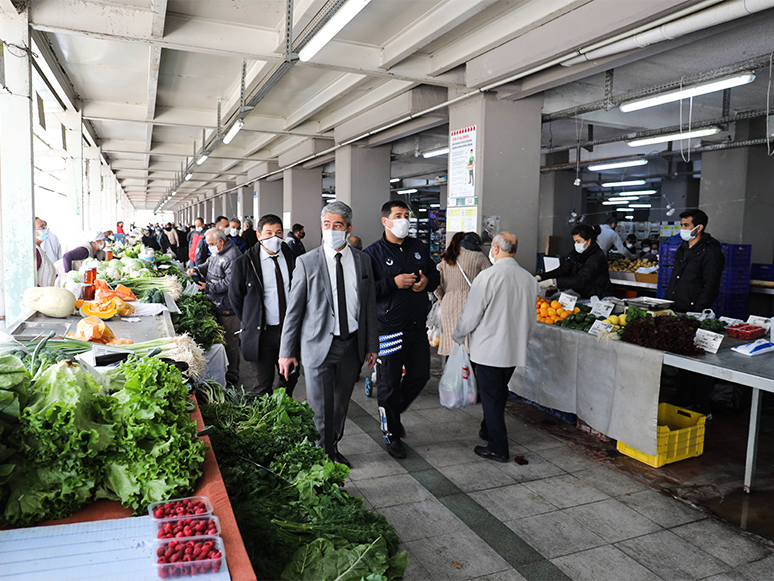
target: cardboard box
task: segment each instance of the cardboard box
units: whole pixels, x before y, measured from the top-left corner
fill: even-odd
[[[656,284],[658,283],[658,276],[657,272],[653,272],[655,273],[647,274],[635,273],[635,278],[637,282]]]

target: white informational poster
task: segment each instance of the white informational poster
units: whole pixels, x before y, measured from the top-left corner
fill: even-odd
[[[447,208],[447,232],[475,232],[477,229],[477,207],[462,207],[458,208]]]
[[[476,175],[476,125],[456,130],[450,132],[449,173],[449,197],[467,197],[474,196]]]

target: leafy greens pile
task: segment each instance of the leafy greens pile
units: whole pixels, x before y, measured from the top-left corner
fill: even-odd
[[[12,354],[0,355],[0,438],[0,485],[5,485],[12,475],[15,465],[11,462],[7,462],[16,451],[17,444],[12,437],[12,431],[18,423],[21,412],[27,401],[30,376],[20,359]],[[3,495],[0,491],[0,506],[2,506]]]
[[[406,552],[398,553],[399,539],[383,515],[363,507],[361,498],[352,497],[340,488],[350,471],[346,466],[334,463],[313,442],[318,436],[310,407],[287,396],[283,388],[271,395],[258,398],[230,393],[227,401],[200,406],[205,423],[219,428],[211,439],[246,549],[259,579],[301,579],[353,581],[384,581],[401,578],[406,567]]]
[[[215,316],[215,308],[211,301],[203,294],[189,296],[181,296],[176,303],[181,312],[170,315],[177,335],[188,333],[207,352],[214,343],[224,343],[224,333]]]
[[[704,355],[704,351],[694,344],[695,332],[700,326],[700,322],[692,318],[682,317],[663,316],[653,317],[648,316],[630,321],[624,329],[620,340],[646,347],[688,356]]]
[[[190,493],[201,472],[204,455],[204,447],[185,409],[187,393],[178,370],[157,359],[131,357],[114,372],[123,376],[126,385],[113,395],[102,395],[96,381],[78,365],[70,361],[62,361],[37,374],[35,383],[28,389],[28,400],[11,435],[11,441],[18,442],[17,452],[8,460],[13,464],[2,501],[2,519],[10,525],[28,526],[45,519],[54,519],[68,516],[96,498],[116,499],[138,511],[149,503]]]

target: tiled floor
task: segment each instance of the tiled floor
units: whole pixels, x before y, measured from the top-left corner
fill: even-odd
[[[434,377],[403,418],[408,458],[396,461],[386,453],[379,429],[376,399],[365,397],[362,378],[355,387],[345,434],[338,448],[353,464],[346,488],[350,494],[362,496],[366,504],[385,514],[397,531],[409,556],[405,581],[485,580],[489,581],[556,580],[605,581],[705,580],[710,581],[774,581],[774,552],[733,529],[647,487],[623,473],[595,461],[535,427],[506,414],[511,456],[523,455],[529,464],[502,464],[482,459],[473,454],[473,447],[482,443],[477,436],[481,413],[480,405],[460,410],[448,410],[438,404],[437,381]],[[302,377],[295,397],[304,398]]]

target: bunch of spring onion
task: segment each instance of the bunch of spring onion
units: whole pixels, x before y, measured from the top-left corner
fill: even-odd
[[[198,380],[202,379],[206,372],[206,365],[204,352],[188,334],[163,338],[127,345],[122,345],[120,349],[126,349],[139,356],[148,356],[151,352],[154,357],[165,358],[187,363],[189,367],[188,371],[183,373],[194,379]]]
[[[137,295],[145,291],[156,289],[169,294],[175,300],[179,299],[182,295],[183,289],[182,285],[176,276],[169,275],[153,278],[133,278],[116,281],[115,285],[122,284],[131,289]]]

